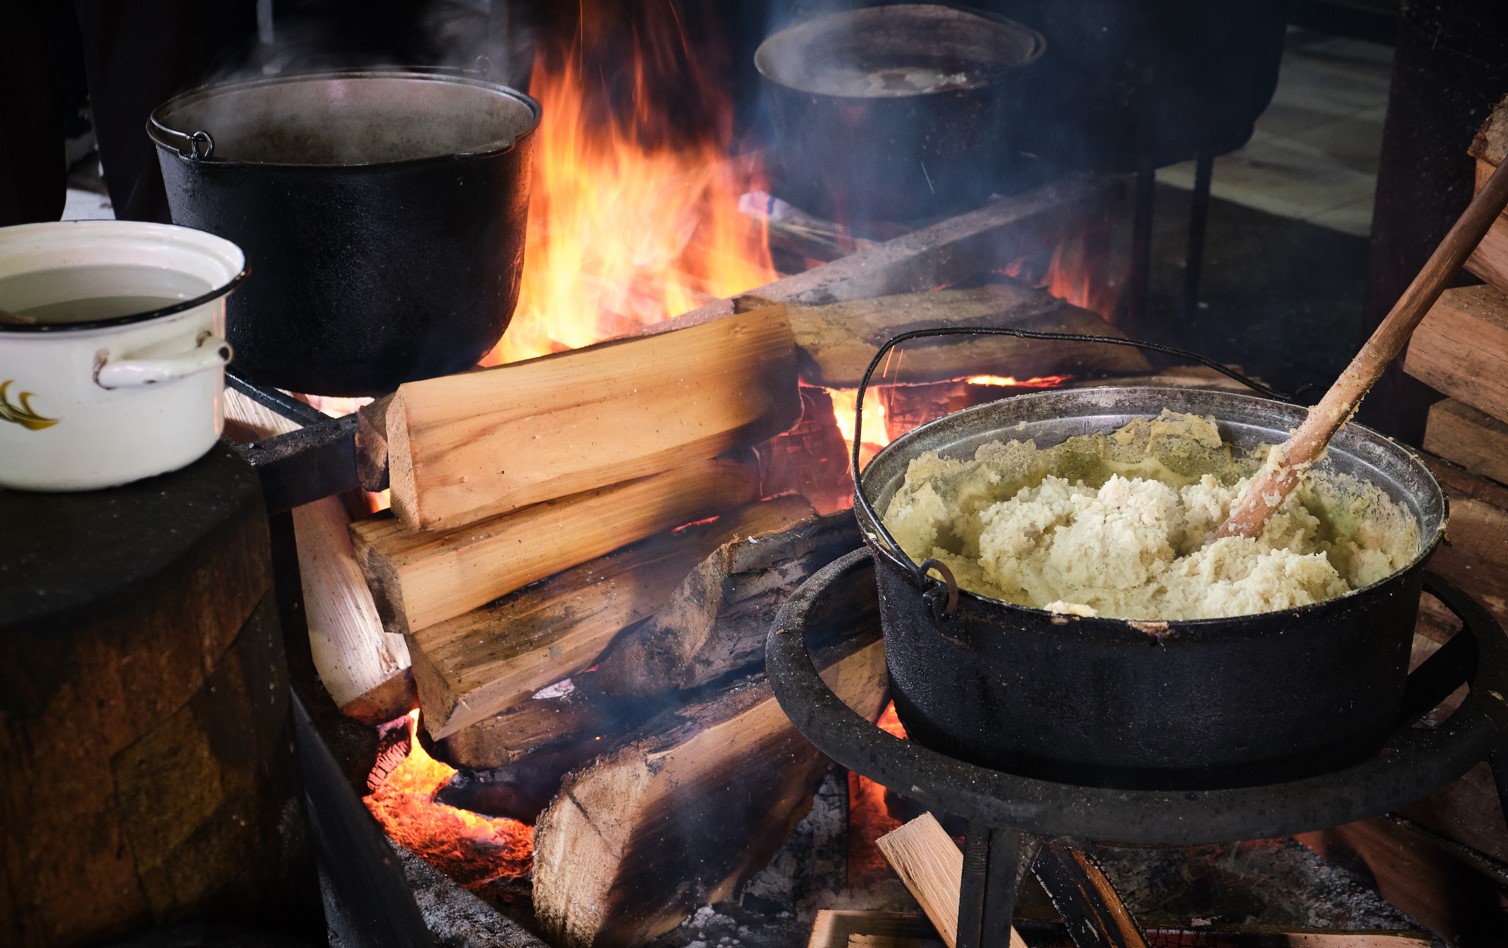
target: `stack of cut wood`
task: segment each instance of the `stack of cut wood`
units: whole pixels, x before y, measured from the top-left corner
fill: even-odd
[[[1501,483],[1508,483],[1508,215],[1507,211],[1493,225],[1467,262],[1465,267],[1487,283],[1445,291],[1412,336],[1404,363],[1405,371],[1448,397],[1430,409],[1423,445],[1427,450]],[[1508,99],[1504,97],[1479,132],[1469,152],[1476,159],[1476,180],[1479,188],[1502,161],[1508,158]]]

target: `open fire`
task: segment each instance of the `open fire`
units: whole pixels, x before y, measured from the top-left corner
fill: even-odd
[[[611,337],[624,336],[715,299],[726,299],[776,280],[765,222],[740,213],[741,197],[768,187],[757,155],[731,158],[731,102],[721,102],[720,120],[696,137],[665,134],[653,109],[644,104],[624,119],[601,107],[605,90],[584,53],[594,47],[593,37],[578,35],[568,48],[540,51],[530,91],[543,105],[520,301],[508,331],[483,364],[503,364],[580,347]],[[368,806],[394,839],[438,866],[467,888],[502,902],[511,899],[509,885],[527,877],[532,853],[531,827],[513,820],[485,817],[436,802],[434,796],[457,772],[429,756],[414,738],[410,755],[367,797]],[[1069,375],[1010,376],[984,374],[926,387],[922,403],[910,403],[902,390],[879,389],[865,404],[864,449],[870,453],[916,422],[1014,390],[1063,385]],[[1090,254],[1093,242],[1073,235],[1052,252],[1002,268],[1008,276],[1037,282],[1054,295],[1108,316],[1114,304],[1112,283],[1103,278],[1104,260]],[[695,66],[673,21],[639,36],[632,81],[636,101],[651,94],[647,63],[675,59]],[[882,831],[896,825],[884,812],[882,789],[856,778],[853,801],[861,820]],[[831,387],[826,393],[845,442],[853,442],[854,390]],[[834,455],[820,460],[846,477],[846,458]],[[834,506],[849,504],[845,487],[835,492]],[[412,736],[418,711],[400,725]],[[715,84],[690,76],[707,91]],[[806,405],[825,405],[823,398],[809,398]]]

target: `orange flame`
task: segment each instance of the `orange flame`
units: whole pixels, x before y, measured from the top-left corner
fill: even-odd
[[[434,795],[457,771],[431,757],[422,747],[415,734],[419,711],[412,711],[407,725],[411,742],[410,754],[364,802],[393,840],[445,872],[466,889],[477,892],[499,884],[526,879],[532,860],[532,827],[513,820],[488,817],[434,802]]]
[[[483,364],[513,361],[571,348],[630,333],[713,299],[730,297],[773,280],[766,229],[738,212],[739,196],[764,184],[755,163],[730,161],[732,105],[723,95],[707,110],[718,119],[701,132],[665,132],[665,108],[657,115],[656,84],[667,70],[680,72],[679,82],[708,96],[718,83],[702,75],[671,12],[656,14],[660,6],[646,3],[637,16],[661,16],[652,29],[630,31],[634,54],[614,60],[613,71],[630,71],[632,115],[620,117],[600,101],[612,95],[589,60],[601,38],[578,32],[570,50],[539,54],[530,91],[542,105],[519,304],[507,333]],[[589,1],[582,4],[582,25],[603,28],[614,21]]]

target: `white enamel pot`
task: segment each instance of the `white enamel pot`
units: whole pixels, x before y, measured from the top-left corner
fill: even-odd
[[[0,487],[42,491],[87,490],[114,486],[184,467],[206,454],[222,433],[224,368],[232,353],[224,338],[225,296],[247,276],[244,254],[233,242],[199,231],[172,225],[108,220],[33,224],[0,228],[0,309],[12,317],[0,316]]]

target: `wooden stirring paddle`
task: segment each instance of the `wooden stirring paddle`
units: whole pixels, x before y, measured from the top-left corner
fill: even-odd
[[[1310,408],[1304,421],[1280,448],[1280,462],[1266,465],[1238,501],[1214,536],[1260,536],[1271,515],[1297,486],[1305,470],[1322,455],[1334,434],[1349,420],[1364,397],[1388,365],[1401,352],[1415,328],[1508,203],[1508,160],[1496,169],[1365,344],[1319,402]]]

